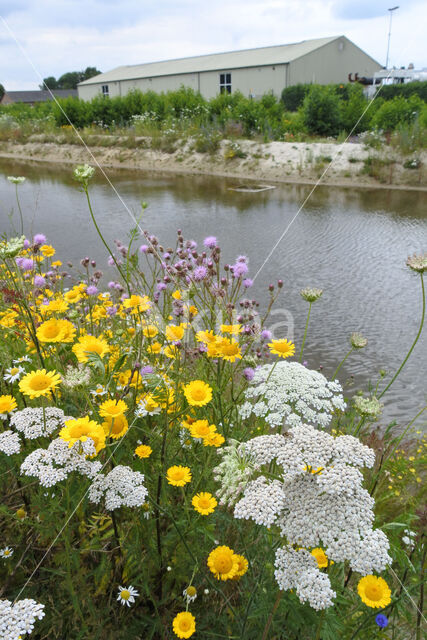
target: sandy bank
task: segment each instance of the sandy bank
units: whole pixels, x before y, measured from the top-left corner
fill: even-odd
[[[88,149],[81,145],[44,141],[42,136],[33,135],[25,144],[9,141],[0,143],[0,157],[21,160],[41,161],[61,164],[98,163],[105,169],[110,168],[222,176],[265,183],[272,182],[310,184],[319,183],[334,186],[427,190],[427,153],[423,152],[417,156],[420,162],[418,168],[406,168],[411,157],[399,155],[394,149],[387,148],[379,152],[368,149],[358,143],[317,143],[279,142],[261,143],[242,139],[235,143],[222,141],[218,150],[212,154],[195,152],[192,140],[180,143],[176,141],[165,151],[150,148],[150,139],[134,138],[131,146],[126,139],[109,136],[87,136]]]

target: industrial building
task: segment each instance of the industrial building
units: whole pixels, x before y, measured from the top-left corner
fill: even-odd
[[[382,68],[380,64],[344,36],[305,40],[298,43],[222,53],[135,65],[120,66],[108,72],[100,74],[80,83],[78,87],[79,97],[87,101],[99,95],[107,97],[122,96],[133,90],[164,92],[178,89],[182,86],[191,88],[208,99],[215,97],[218,93],[239,91],[244,95],[256,98],[269,92],[279,96],[284,88],[300,83],[347,83],[349,74],[356,74],[360,77],[372,77],[374,73]]]

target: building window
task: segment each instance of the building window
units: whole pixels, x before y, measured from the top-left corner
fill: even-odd
[[[109,85],[102,85],[102,93],[103,97],[109,97]]]
[[[231,93],[231,73],[223,73],[221,74],[220,75],[220,93]]]

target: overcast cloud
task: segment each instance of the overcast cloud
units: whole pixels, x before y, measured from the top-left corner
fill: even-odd
[[[345,35],[383,65],[385,60],[388,28],[388,8],[395,5],[388,0],[215,0],[208,2],[197,0],[68,0],[0,0],[0,12],[42,78],[51,75],[58,76],[67,71],[96,66],[103,71],[125,64],[133,64],[231,50],[281,44],[319,37]],[[390,57],[391,65],[405,66],[412,61],[417,68],[427,66],[425,26],[427,22],[427,6],[424,0],[403,0],[399,9],[394,13]],[[0,82],[9,90],[37,88],[40,80],[0,20]]]

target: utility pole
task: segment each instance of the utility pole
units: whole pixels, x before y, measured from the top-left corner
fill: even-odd
[[[392,19],[393,11],[397,10],[400,6],[395,6],[387,10],[391,13],[390,14],[389,29],[387,50],[386,63],[385,68],[388,69],[389,52],[390,46],[391,29],[392,23]]]

